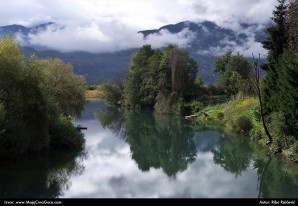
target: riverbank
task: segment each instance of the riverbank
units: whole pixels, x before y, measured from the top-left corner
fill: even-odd
[[[102,100],[101,95],[102,95],[100,91],[98,90],[86,90],[85,93],[85,100],[88,102],[97,102],[101,100]]]
[[[287,137],[280,132],[282,126],[272,118],[268,125],[273,137],[273,143],[269,146],[266,145],[267,137],[263,129],[260,119],[258,100],[252,97],[238,97],[225,103],[207,107],[195,114],[197,117],[196,121],[198,121],[204,124],[213,128],[223,128],[226,132],[231,133],[236,133],[241,134],[247,136],[251,140],[258,143],[262,147],[272,153],[276,154],[280,153],[282,157],[288,160],[293,161],[297,163],[298,157],[297,146],[295,143],[291,144],[293,137]]]

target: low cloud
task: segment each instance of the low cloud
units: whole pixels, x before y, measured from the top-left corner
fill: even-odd
[[[196,53],[200,54],[216,56],[220,56],[229,51],[233,51],[231,52],[236,53],[238,52],[246,57],[252,57],[252,53],[256,54],[260,54],[263,56],[267,56],[268,52],[267,50],[263,48],[262,43],[256,41],[254,35],[250,35],[244,42],[238,43],[235,41],[231,41],[227,39],[222,40],[218,46],[214,47],[210,47],[206,50],[201,50]]]
[[[82,24],[78,24],[70,22],[59,24],[55,24],[48,26],[46,30],[38,32],[37,34],[28,34],[28,40],[25,40],[26,37],[18,36],[18,41],[23,42],[27,41],[31,45],[40,46],[65,52],[73,51],[100,52],[112,52],[140,47],[146,44],[151,44],[153,48],[160,48],[170,44],[175,44],[181,47],[187,47],[192,40],[196,36],[191,32],[187,28],[176,34],[173,34],[167,30],[162,30],[158,33],[152,34],[144,38],[143,34],[139,33],[119,22],[114,21],[111,22],[99,24],[95,22]]]

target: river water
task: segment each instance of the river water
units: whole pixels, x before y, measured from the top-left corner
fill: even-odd
[[[136,112],[129,112],[106,106],[102,103],[87,103],[81,117],[73,122],[89,128],[83,131],[86,141],[86,148],[84,152],[56,152],[46,155],[28,158],[18,162],[2,164],[0,168],[0,197],[49,197],[72,198],[99,198],[138,197],[166,198],[170,197],[183,198],[298,198],[298,166],[284,163],[264,152],[244,138],[226,134],[222,132],[206,128],[198,123],[186,120],[180,117],[155,115],[148,111]]]

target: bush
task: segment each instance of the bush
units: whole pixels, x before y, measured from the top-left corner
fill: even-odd
[[[195,113],[200,111],[204,108],[204,104],[202,102],[198,101],[193,101],[191,104],[192,112]]]
[[[117,106],[121,105],[123,90],[124,89],[115,82],[113,81],[107,81],[103,83],[98,87],[98,89],[102,94],[102,99],[107,102],[106,103]]]
[[[259,107],[256,107],[253,111],[253,115],[256,121],[260,122],[261,121],[261,117],[259,109]]]
[[[284,115],[281,113],[272,113],[270,116],[269,127],[271,134],[273,137],[273,142],[275,146],[279,147],[283,147],[283,148],[287,145],[285,137],[285,132],[286,128]]]
[[[233,125],[236,132],[241,134],[248,135],[248,134],[253,127],[253,125],[250,119],[244,116],[241,117],[237,119],[235,124]]]
[[[221,112],[217,114],[217,118],[220,120],[223,120],[224,118],[224,113]]]
[[[53,122],[50,126],[50,147],[54,149],[83,149],[85,144],[85,139],[83,138],[83,134],[77,131],[75,127],[73,125],[70,118],[65,116],[61,115],[57,121]]]

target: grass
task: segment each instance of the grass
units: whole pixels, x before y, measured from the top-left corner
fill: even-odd
[[[95,90],[86,90],[85,95],[85,97],[86,101],[90,102],[99,101],[101,100],[101,95],[103,95],[99,92],[101,91]]]
[[[250,97],[249,98],[245,98],[241,99],[231,100],[225,103],[216,105],[214,106],[209,106],[204,109],[196,114],[198,116],[198,120],[204,123],[205,124],[211,124],[222,125],[226,126],[228,130],[232,131],[232,125],[236,120],[242,116],[244,116],[248,118],[252,121],[255,126],[259,125],[259,121],[258,123],[254,116],[254,114],[257,107],[258,109],[258,103],[257,99]]]
[[[212,106],[208,106],[201,111],[196,114],[197,120],[207,126],[214,128],[224,128],[225,131],[234,133],[239,132],[239,118],[245,118],[252,123],[252,128],[247,135],[253,140],[265,148],[267,148],[272,151],[276,148],[280,146],[279,142],[283,140],[283,137],[275,131],[278,126],[277,122],[273,123],[270,129],[271,133],[274,137],[273,139],[273,143],[270,147],[266,146],[267,137],[264,131],[258,114],[259,108],[258,100],[252,97],[239,97],[224,103]],[[283,148],[282,156],[290,160],[298,160],[298,142]]]

